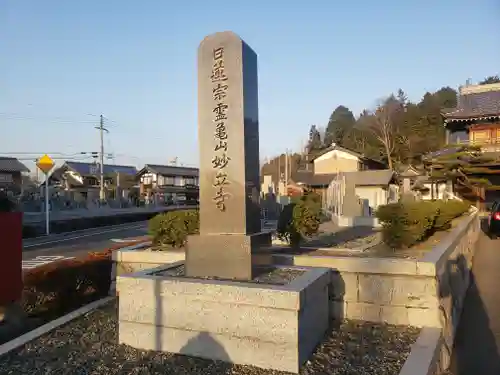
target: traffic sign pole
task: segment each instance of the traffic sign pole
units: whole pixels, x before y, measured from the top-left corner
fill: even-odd
[[[50,235],[50,220],[49,197],[49,173],[54,166],[54,162],[48,155],[44,155],[39,159],[37,161],[37,166],[45,175],[45,213],[46,235]]]
[[[46,174],[45,185],[45,209],[46,233],[47,237],[50,233],[50,224],[49,195],[49,193],[48,174]]]

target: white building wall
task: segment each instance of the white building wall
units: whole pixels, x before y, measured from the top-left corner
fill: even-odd
[[[382,187],[356,187],[355,190],[356,194],[361,200],[365,200],[368,204],[369,210],[364,212],[364,216],[371,216],[378,206],[383,205],[388,203],[388,194],[387,190]]]

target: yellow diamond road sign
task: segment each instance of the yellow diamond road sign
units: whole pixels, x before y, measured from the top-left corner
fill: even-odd
[[[53,160],[47,155],[46,154],[37,160],[37,166],[43,173],[48,174],[55,164]]]

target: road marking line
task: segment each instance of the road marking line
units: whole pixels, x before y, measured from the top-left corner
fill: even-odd
[[[84,229],[74,230],[70,232],[57,233],[51,234],[47,237],[50,239],[50,237],[54,236],[55,237],[60,236],[62,237],[69,236],[81,233],[84,233],[92,231],[98,231],[104,229],[111,229],[123,227],[124,228],[131,225],[133,226],[136,225],[140,225],[140,223],[143,223],[143,225],[147,225],[147,221],[141,221],[139,222],[131,222],[113,225],[102,227],[97,227]],[[39,239],[47,238],[46,236],[42,238],[38,238]],[[31,239],[33,240],[37,240],[37,238],[35,238]]]
[[[123,243],[136,242],[143,241],[143,239],[135,239],[129,238],[131,239],[111,239],[110,241],[118,243]]]
[[[44,245],[57,243],[70,241],[73,240],[88,237],[95,236],[108,233],[116,232],[125,230],[138,229],[144,227],[144,223],[143,225],[134,226],[134,227],[119,228],[115,228],[104,231],[84,234],[78,236],[70,237],[54,240],[42,242],[39,242],[31,244],[26,244],[22,247],[24,248],[28,248],[38,246],[42,246]]]
[[[60,260],[66,260],[73,259],[76,257],[54,256],[39,256],[29,260],[23,260],[22,263],[22,269],[31,269]]]

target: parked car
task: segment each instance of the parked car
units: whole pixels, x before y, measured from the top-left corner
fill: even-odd
[[[495,239],[499,237],[500,235],[500,201],[495,201],[490,209],[490,213],[488,219],[488,234],[490,238]]]

